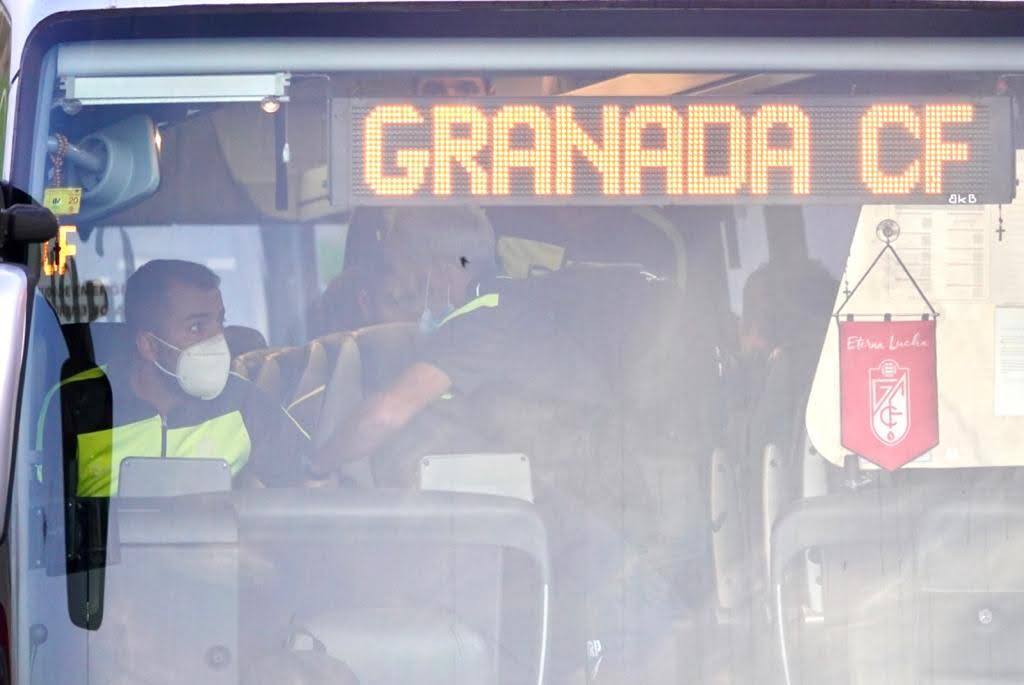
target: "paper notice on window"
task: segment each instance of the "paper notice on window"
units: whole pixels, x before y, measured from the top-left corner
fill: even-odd
[[[935,213],[903,207],[895,209],[892,215],[900,226],[900,233],[896,244],[897,250],[907,269],[922,290],[931,297],[936,297],[933,269],[936,235],[939,229],[935,225]],[[886,300],[891,303],[899,303],[905,306],[925,307],[905,271],[891,258],[884,261],[887,286]]]
[[[998,307],[995,311],[995,381],[994,385],[995,403],[995,414],[999,417],[1015,417],[1024,416],[1024,307]]]
[[[945,217],[946,223],[945,230],[941,236],[941,262],[932,266],[943,271],[941,298],[945,301],[983,302],[988,299],[990,291],[990,259],[992,223],[985,208],[966,208],[955,210],[948,210]]]
[[[990,259],[992,222],[985,207],[945,209],[939,211],[914,207],[898,206],[890,209],[886,218],[894,218],[900,226],[901,232],[894,245],[905,265],[921,289],[933,303],[958,302],[986,302],[990,293]],[[887,285],[886,302],[907,305],[920,302],[920,297],[902,269],[892,259],[884,261]]]

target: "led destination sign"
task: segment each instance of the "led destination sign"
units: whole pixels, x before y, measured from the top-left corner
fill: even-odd
[[[1014,181],[1009,101],[1004,98],[978,98],[881,100],[860,98],[704,99],[680,97],[664,99],[597,98],[337,100],[333,104],[332,192],[337,204],[572,204],[801,203],[822,202],[962,204],[1007,202],[1013,197]]]

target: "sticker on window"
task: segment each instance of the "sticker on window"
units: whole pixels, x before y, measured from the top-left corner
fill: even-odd
[[[61,187],[57,188],[47,188],[44,192],[44,198],[43,203],[54,215],[61,216],[76,215],[80,212],[82,197],[82,188],[78,187]]]

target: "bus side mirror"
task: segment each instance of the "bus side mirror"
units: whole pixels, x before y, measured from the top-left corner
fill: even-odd
[[[48,152],[65,160],[68,171],[67,185],[82,188],[81,210],[75,218],[76,223],[89,222],[130,205],[155,193],[160,183],[158,131],[153,121],[145,115],[134,115],[104,128],[94,131],[75,143],[52,136],[48,139]]]
[[[55,238],[58,233],[59,223],[55,215],[44,207],[28,204],[16,204],[0,211],[0,248],[9,242],[28,244],[28,243],[44,243]]]

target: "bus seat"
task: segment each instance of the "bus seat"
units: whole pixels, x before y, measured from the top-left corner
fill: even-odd
[[[544,524],[530,504],[511,498],[441,492],[416,492],[373,489],[352,491],[340,498],[330,491],[312,490],[298,500],[292,492],[267,490],[233,493],[247,550],[243,563],[274,561],[276,571],[245,587],[242,606],[260,626],[292,624],[296,649],[320,649],[349,666],[363,685],[385,685],[470,683],[484,685],[536,683],[544,657],[550,565]],[[247,647],[258,653],[280,639],[271,630]],[[295,579],[301,579],[303,593],[294,593]]]
[[[232,357],[237,357],[255,350],[263,349],[267,347],[267,342],[263,334],[254,328],[238,325],[229,325],[224,327],[224,333],[228,346],[231,351]]]
[[[316,444],[321,445],[337,430],[340,425],[358,410],[364,399],[383,389],[413,362],[416,327],[403,324],[382,324],[343,334],[332,334],[313,341],[324,350],[326,362],[320,371],[324,374],[302,379],[306,394],[297,397],[291,408],[293,415],[308,429]],[[375,485],[375,477],[368,459],[345,465],[340,474],[343,479],[366,486]]]
[[[823,681],[862,684],[884,681],[898,685],[924,682],[947,683],[1010,683],[1024,680],[1024,659],[1013,640],[1024,620],[1024,575],[1017,561],[1019,542],[1024,542],[1024,512],[1021,486],[1006,469],[992,469],[989,478],[952,471],[891,474],[901,487],[877,481],[856,492],[838,492],[796,502],[782,514],[772,533],[771,577],[777,594],[776,621],[793,684]],[[801,601],[799,563],[809,551],[818,560],[823,602],[815,621],[794,620],[793,605]]]
[[[716,584],[716,607],[723,616],[740,608],[748,598],[750,593],[748,581],[749,555],[747,524],[743,515],[746,509],[739,480],[741,473],[731,455],[721,448],[713,450],[710,474],[710,515],[712,550]]]
[[[416,328],[403,324],[382,324],[350,332],[334,333],[314,339],[307,346],[308,351],[303,368],[287,406],[294,416],[307,431],[318,436],[318,440],[326,439],[336,428],[339,422],[350,415],[364,398],[382,389],[412,362]]]
[[[320,416],[325,380],[338,356],[329,350],[322,339],[314,339],[305,345],[305,362],[293,387],[288,389],[288,394],[282,398],[282,404],[310,436],[315,433]]]
[[[338,332],[315,338],[304,346],[253,350],[237,358],[234,363],[235,371],[256,383],[289,410],[298,423],[320,444],[333,434],[340,422],[353,413],[365,397],[380,390],[412,362],[415,342],[415,326],[401,324],[383,324],[351,332]]]
[[[310,351],[309,346],[256,350],[242,355],[235,360],[235,370],[259,386],[283,406],[287,406],[293,397],[303,372],[308,362]]]
[[[484,685],[496,683],[491,648],[480,633],[449,613],[421,608],[371,608],[345,610],[315,616],[304,622],[303,627],[326,647],[329,654],[344,661],[358,678],[360,683],[384,685],[414,683],[418,685],[448,685],[452,683],[469,683]]]
[[[730,422],[724,449],[715,450],[711,473],[711,530],[717,609],[721,621],[741,627],[737,639],[750,640],[753,636],[748,627],[772,604],[769,565],[772,529],[781,514],[802,497],[803,461],[806,449],[804,417],[808,394],[820,349],[820,339],[779,346],[769,358],[764,375],[753,380],[760,384],[755,387],[740,387],[741,402],[731,403]],[[820,606],[820,587],[807,586],[807,606]]]
[[[232,510],[221,501],[155,497],[144,499],[148,506],[113,499],[110,512],[108,560],[100,586],[102,619],[97,630],[90,634],[90,648],[99,654],[123,655],[126,644],[131,646],[133,658],[98,658],[90,662],[88,673],[81,674],[84,681],[111,683],[149,683],[174,681],[230,685],[238,682],[238,665],[239,623],[239,529]],[[220,668],[210,668],[210,655],[224,655]],[[169,628],[177,636],[172,641],[165,639]]]
[[[352,415],[364,398],[362,366],[360,351],[353,336],[348,333],[336,333],[316,339],[309,344],[312,349],[309,363],[299,383],[295,396],[288,405],[289,411],[313,438],[315,444],[320,445],[330,437],[344,419]]]
[[[758,569],[768,569],[771,530],[782,511],[792,502],[801,496],[806,429],[805,418],[810,389],[820,350],[820,340],[815,340],[779,348],[772,357],[764,391],[750,419],[748,436],[753,476],[750,484],[756,491],[746,493],[744,500],[749,506],[750,530],[755,537],[749,543],[756,560]],[[759,588],[768,587],[762,576],[755,585]]]

